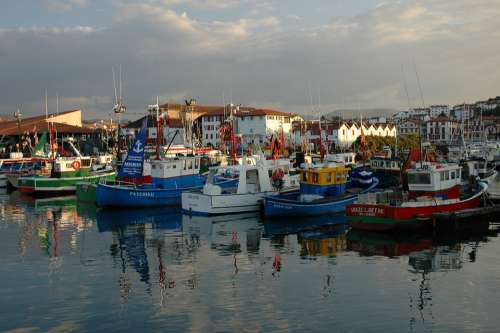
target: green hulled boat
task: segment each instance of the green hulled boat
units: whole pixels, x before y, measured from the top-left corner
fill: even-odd
[[[102,180],[114,180],[116,176],[116,172],[108,168],[96,171],[92,170],[92,159],[89,157],[59,157],[53,161],[52,173],[50,177],[33,176],[27,177],[22,177],[18,179],[18,184],[20,192],[27,194],[59,193],[63,192],[68,193],[75,193],[77,183],[83,182],[96,183]]]
[[[96,193],[97,185],[96,183],[86,182],[80,182],[76,184],[76,195],[78,202],[89,203],[95,203],[96,201]]]

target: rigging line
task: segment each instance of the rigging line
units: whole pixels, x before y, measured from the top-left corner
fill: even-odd
[[[413,62],[414,70],[416,75],[419,91],[422,103],[422,107],[425,108],[425,103],[422,89],[418,72],[414,60]]]
[[[401,65],[401,69],[403,80],[404,87],[407,99],[408,109],[409,111],[411,108],[411,106],[409,94],[408,90],[406,76],[405,77],[404,67],[402,63]]]

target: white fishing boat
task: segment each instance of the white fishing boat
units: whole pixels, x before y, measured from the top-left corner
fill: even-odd
[[[459,163],[462,167],[462,184],[466,185],[470,182],[470,177],[478,178],[482,181],[488,184],[492,184],[495,180],[498,173],[495,169],[494,165],[490,162],[489,162],[484,158],[472,158]],[[490,192],[490,190],[487,191]]]
[[[255,164],[251,163],[242,163],[241,165],[229,166],[223,168],[222,173],[234,173],[238,178],[238,187],[224,188],[213,184],[210,180],[214,174],[209,175],[209,180],[201,190],[182,192],[182,208],[183,212],[193,215],[205,215],[205,216],[248,212],[260,210],[260,203],[264,196],[269,195],[275,195],[284,192],[297,190],[299,185],[298,176],[290,174],[285,166],[281,167],[278,165],[273,168],[271,163],[260,160]]]

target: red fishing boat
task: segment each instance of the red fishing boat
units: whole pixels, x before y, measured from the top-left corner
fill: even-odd
[[[395,192],[390,190],[383,192],[363,194],[359,196],[357,202],[346,207],[346,213],[349,222],[353,228],[367,230],[386,230],[403,229],[423,227],[434,212],[449,212],[472,208],[479,206],[483,195],[489,186],[485,183],[480,181],[471,183],[466,186],[461,186],[461,167],[456,164],[444,164],[425,162],[420,162],[407,171],[408,191]]]

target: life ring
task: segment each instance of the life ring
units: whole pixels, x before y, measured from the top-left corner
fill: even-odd
[[[82,164],[78,161],[74,161],[72,164],[73,169],[78,170],[80,169],[81,165]]]

